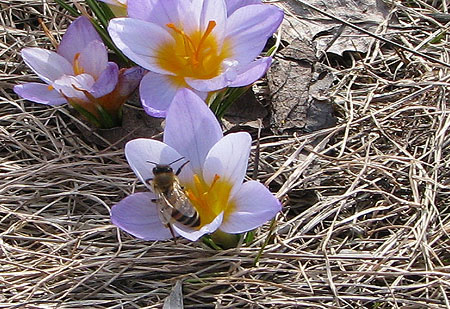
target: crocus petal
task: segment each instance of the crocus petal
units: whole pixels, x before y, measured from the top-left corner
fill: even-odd
[[[223,73],[213,78],[207,79],[201,79],[185,78],[187,84],[197,91],[206,92],[208,92],[218,90],[227,87],[228,85],[231,81],[227,79],[227,74]]]
[[[196,241],[197,240],[204,235],[212,233],[217,230],[222,223],[223,217],[223,212],[217,216],[211,223],[204,225],[201,229],[197,230],[193,230],[185,226],[176,224],[173,225],[173,229],[181,236],[192,241]]]
[[[49,84],[50,84],[55,80],[66,74],[69,75],[73,75],[72,65],[63,57],[54,52],[47,50],[39,48],[24,48],[21,52],[24,62],[44,81]]]
[[[252,62],[247,65],[237,68],[237,76],[235,80],[228,85],[231,87],[240,87],[252,84],[253,83],[264,75],[272,62],[272,57],[265,57],[259,59]]]
[[[139,90],[141,101],[146,113],[154,117],[165,117],[168,109],[178,89],[182,88],[182,85],[175,83],[172,76],[149,72],[143,77],[143,78],[140,84]]]
[[[125,147],[125,154],[128,162],[138,178],[151,189],[148,183],[149,180],[153,179],[153,169],[156,165],[153,163],[162,164],[168,164],[184,157],[171,147],[159,141],[141,138],[128,142]],[[181,182],[187,182],[194,176],[189,163],[182,168],[181,172],[178,176]],[[175,173],[186,160],[181,160],[172,164],[171,165]]]
[[[49,105],[60,105],[68,102],[59,92],[54,89],[50,88],[47,84],[37,83],[25,83],[27,84],[18,85],[14,86],[14,90],[16,94],[17,94],[23,98],[34,102]]]
[[[130,59],[141,66],[151,71],[162,74],[168,74],[173,74],[161,68],[157,63],[156,53],[159,45],[174,41],[174,40],[167,30],[155,24],[132,18],[115,18],[110,21],[108,28],[109,33],[116,46]]]
[[[261,0],[224,0],[226,1],[227,11],[228,16],[232,14],[233,12],[239,8],[247,5],[256,4],[261,4]]]
[[[71,23],[63,37],[59,46],[58,47],[57,52],[65,58],[70,62],[72,62],[76,54],[80,52],[92,41],[97,41],[101,42],[102,40],[97,32],[88,18],[84,16],[81,16]]]
[[[232,212],[225,217],[220,229],[227,233],[240,233],[251,230],[262,225],[263,224],[274,217],[281,209],[281,204],[278,199],[275,198],[265,186],[256,181],[250,181],[243,184],[233,197],[235,207]]]
[[[128,96],[137,88],[143,77],[147,72],[146,70],[138,66],[137,66],[126,69],[122,69],[119,74],[118,89],[120,96],[124,97]]]
[[[251,144],[251,138],[249,134],[245,132],[239,132],[226,135],[211,148],[206,158],[203,168],[203,177],[207,183],[212,183],[216,175],[219,175],[221,180],[224,180],[234,185],[230,193],[232,196],[234,192],[239,189],[240,184],[242,184],[246,173],[247,167]]]
[[[60,92],[65,96],[71,98],[78,98],[83,100],[87,100],[86,96],[82,90],[88,91],[91,89],[95,82],[92,76],[88,74],[80,74],[76,76],[69,76],[65,75],[63,76],[52,84],[54,88]]]
[[[212,33],[220,47],[225,34],[225,32],[227,13],[226,5],[224,0],[192,0],[190,6],[190,11],[186,14],[180,16],[183,22],[183,26],[186,33],[190,33],[198,30],[202,33],[206,30],[210,21],[215,21],[215,26]]]
[[[164,142],[172,147],[182,155],[190,160],[194,172],[199,173],[202,169],[204,161],[209,151],[213,145],[217,143],[223,135],[219,124],[216,118],[204,101],[189,89],[181,89],[176,94],[167,114],[165,130],[164,131]]]
[[[113,91],[117,85],[118,79],[119,69],[116,63],[110,62],[107,65],[106,69],[102,72],[90,91],[91,94],[96,98],[101,97]]]
[[[133,0],[128,3],[127,6],[128,13],[128,17],[142,20],[146,21],[150,21],[149,17],[151,12],[154,7],[154,4],[155,0]]]
[[[263,49],[267,40],[277,29],[283,19],[283,11],[272,5],[247,5],[236,10],[227,20],[227,38],[231,43],[231,49],[233,52],[233,58],[243,65],[247,64],[254,60],[260,53]]]
[[[128,16],[132,18],[140,19],[146,21],[165,27],[169,23],[179,24],[179,12],[186,14],[186,11],[183,11],[182,8],[188,8],[182,4],[185,3],[189,4],[191,1],[168,0],[133,0],[128,3]]]
[[[177,91],[188,86],[176,81],[176,78],[166,75],[150,72],[148,72],[141,81],[139,89],[141,102],[146,113],[154,117],[166,117],[168,109],[174,98]],[[192,89],[190,89],[204,101],[209,93],[203,92]]]
[[[169,229],[163,225],[159,217],[157,204],[156,206],[152,200],[156,198],[155,195],[149,192],[141,192],[129,196],[122,200],[111,208],[111,220],[113,224],[136,237],[146,240],[163,240],[170,239],[172,236]]]
[[[106,48],[104,44],[100,41],[92,41],[84,48],[80,54],[79,59],[79,64],[83,69],[85,73],[92,75],[94,79],[98,79],[100,75],[106,68],[108,64],[108,57]]]
[[[186,83],[194,89],[198,91],[207,92],[218,90],[227,87],[235,81],[238,76],[239,63],[237,61],[230,59],[225,59],[222,64],[222,73],[215,77],[208,79],[203,79],[185,78]],[[247,66],[241,66],[243,68]]]
[[[149,72],[143,77],[139,86],[139,90],[141,102],[146,113],[154,117],[166,117],[168,109],[174,98],[177,91],[184,88],[189,88],[204,101],[207,98],[208,92],[204,91],[200,91],[191,88],[185,83],[183,78],[175,77],[173,76]]]

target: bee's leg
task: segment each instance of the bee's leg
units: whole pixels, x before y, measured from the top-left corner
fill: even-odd
[[[187,161],[180,166],[177,170],[175,175],[178,176],[181,172],[183,167],[190,162],[189,160]]]
[[[173,237],[174,243],[177,244],[176,239],[176,237],[173,229],[171,225],[172,224],[167,224],[167,226],[169,229]]]

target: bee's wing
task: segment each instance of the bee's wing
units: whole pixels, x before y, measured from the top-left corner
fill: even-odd
[[[158,207],[158,214],[163,224],[167,225],[170,221],[173,207],[167,199],[165,195],[157,190],[154,191],[154,192],[156,196],[155,202]]]
[[[196,211],[192,204],[186,195],[185,191],[183,189],[177,180],[174,182],[173,191],[171,192],[171,196],[170,200],[174,202],[172,204],[174,208],[175,208],[180,212],[185,215],[189,217],[191,217],[195,215]]]

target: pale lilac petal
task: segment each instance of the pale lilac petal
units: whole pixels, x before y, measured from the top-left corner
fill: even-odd
[[[173,229],[181,236],[189,240],[194,241],[198,240],[201,237],[206,234],[208,234],[212,233],[218,229],[221,226],[223,218],[223,212],[217,216],[211,223],[204,225],[201,229],[197,230],[194,230],[188,227],[182,225],[176,224],[173,225]]]
[[[256,4],[261,4],[261,0],[224,0],[226,1],[227,11],[228,16],[232,14],[233,12],[239,8],[247,5]]]
[[[150,21],[149,17],[154,7],[154,3],[158,1],[156,0],[131,0],[127,5],[128,13],[128,17],[142,20],[146,21]]]
[[[231,81],[227,79],[227,74],[223,73],[211,79],[203,79],[185,78],[187,84],[194,89],[195,89],[202,92],[208,92],[217,90],[222,89],[228,86],[228,85]]]
[[[87,74],[80,74],[76,76],[70,76],[64,75],[59,79],[55,81],[52,85],[56,90],[60,92],[67,97],[72,98],[78,98],[83,100],[87,100],[86,96],[82,90],[89,91],[92,87],[94,85],[95,81],[91,75]]]
[[[181,89],[176,94],[167,114],[165,130],[164,131],[164,142],[172,147],[185,157],[190,160],[194,172],[199,173],[202,169],[204,161],[211,147],[223,136],[221,128],[216,118],[203,100],[190,90],[186,89]]]
[[[84,48],[80,54],[79,58],[79,62],[85,73],[92,75],[94,79],[98,79],[100,75],[106,68],[108,64],[108,56],[106,48],[104,44],[100,41],[92,41]]]
[[[170,75],[173,74],[163,69],[158,65],[157,56],[156,54],[159,46],[170,42],[174,42],[173,38],[167,30],[155,24],[137,19],[129,18],[116,18],[111,20],[108,27],[109,34],[116,45],[128,58],[144,68],[157,73]]]
[[[63,37],[59,46],[58,47],[57,52],[65,58],[72,64],[74,58],[76,54],[80,52],[92,41],[102,41],[99,35],[88,18],[84,16],[81,16],[71,23]]]
[[[239,63],[237,61],[230,59],[225,59],[222,64],[222,73],[217,76],[213,78],[207,79],[203,79],[185,78],[187,84],[193,88],[199,91],[208,92],[217,90],[222,89],[229,86],[238,76]]]
[[[165,117],[168,109],[178,89],[182,88],[181,84],[176,84],[171,76],[150,72],[148,72],[143,78],[140,84],[139,90],[141,101],[146,113],[154,117]]]
[[[237,60],[242,65],[248,64],[252,61],[260,54],[264,47],[268,38],[276,31],[283,19],[283,11],[276,7],[271,5],[248,5],[238,9],[228,18],[227,25],[227,39],[229,39],[233,53],[233,59]]]
[[[134,172],[139,179],[150,188],[148,181],[154,178],[152,170],[156,165],[150,162],[161,164],[167,164],[184,157],[171,147],[159,141],[151,139],[140,138],[128,142],[125,147],[125,154],[128,162]],[[178,176],[182,183],[186,183],[192,181],[193,173],[189,163],[182,168],[181,172]],[[183,159],[171,165],[174,171],[175,172],[188,160]]]
[[[24,48],[21,52],[24,62],[44,81],[49,84],[50,84],[55,80],[66,74],[71,75],[73,74],[73,70],[71,64],[63,57],[54,52],[47,50],[39,48]]]
[[[137,66],[121,70],[119,75],[118,88],[119,94],[124,97],[129,96],[137,88],[143,77],[147,72],[146,70],[138,66]]]
[[[203,168],[203,176],[206,182],[211,184],[214,179],[215,175],[219,175],[220,179],[228,182],[233,185],[231,195],[237,190],[238,190],[244,179],[246,173],[251,144],[251,136],[246,132],[239,132],[226,135],[212,147],[207,156]]]
[[[252,62],[247,65],[237,68],[237,75],[235,80],[229,84],[229,87],[240,87],[249,85],[253,83],[262,77],[266,72],[270,66],[272,62],[272,57],[265,57],[259,59]]]
[[[223,231],[227,233],[240,233],[248,231],[260,226],[269,220],[271,220],[281,209],[281,204],[279,200],[273,196],[271,192],[263,185],[256,181],[251,181],[244,183],[232,198],[235,206],[233,213],[228,214],[220,228]]]
[[[159,217],[158,208],[151,200],[156,198],[155,195],[149,192],[142,192],[140,193],[136,193],[125,198],[111,208],[111,220],[114,225],[138,238],[146,240],[166,240],[172,238],[172,236],[169,229],[164,226]]]
[[[105,70],[101,73],[99,78],[97,79],[89,92],[96,98],[99,98],[113,91],[117,85],[118,79],[119,69],[116,63],[109,62]]]
[[[180,14],[187,15],[186,8],[189,8],[190,1],[168,0],[133,0],[128,3],[128,16],[132,18],[140,19],[146,21],[165,27],[169,23],[179,24]]]
[[[23,98],[34,102],[49,105],[60,105],[68,102],[58,91],[54,90],[56,89],[50,90],[49,85],[40,83],[25,83],[27,84],[18,85],[14,86],[14,90],[16,94],[17,94]]]
[[[215,37],[220,49],[225,34],[227,13],[226,5],[224,0],[192,0],[189,13],[180,16],[186,33],[190,33],[199,29],[203,33],[206,29],[210,21],[215,21],[216,24],[211,34]]]

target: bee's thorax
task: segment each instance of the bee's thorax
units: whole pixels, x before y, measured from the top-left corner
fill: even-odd
[[[167,194],[173,189],[173,184],[175,180],[175,177],[173,173],[161,173],[154,176],[153,181],[153,187],[162,193]]]

